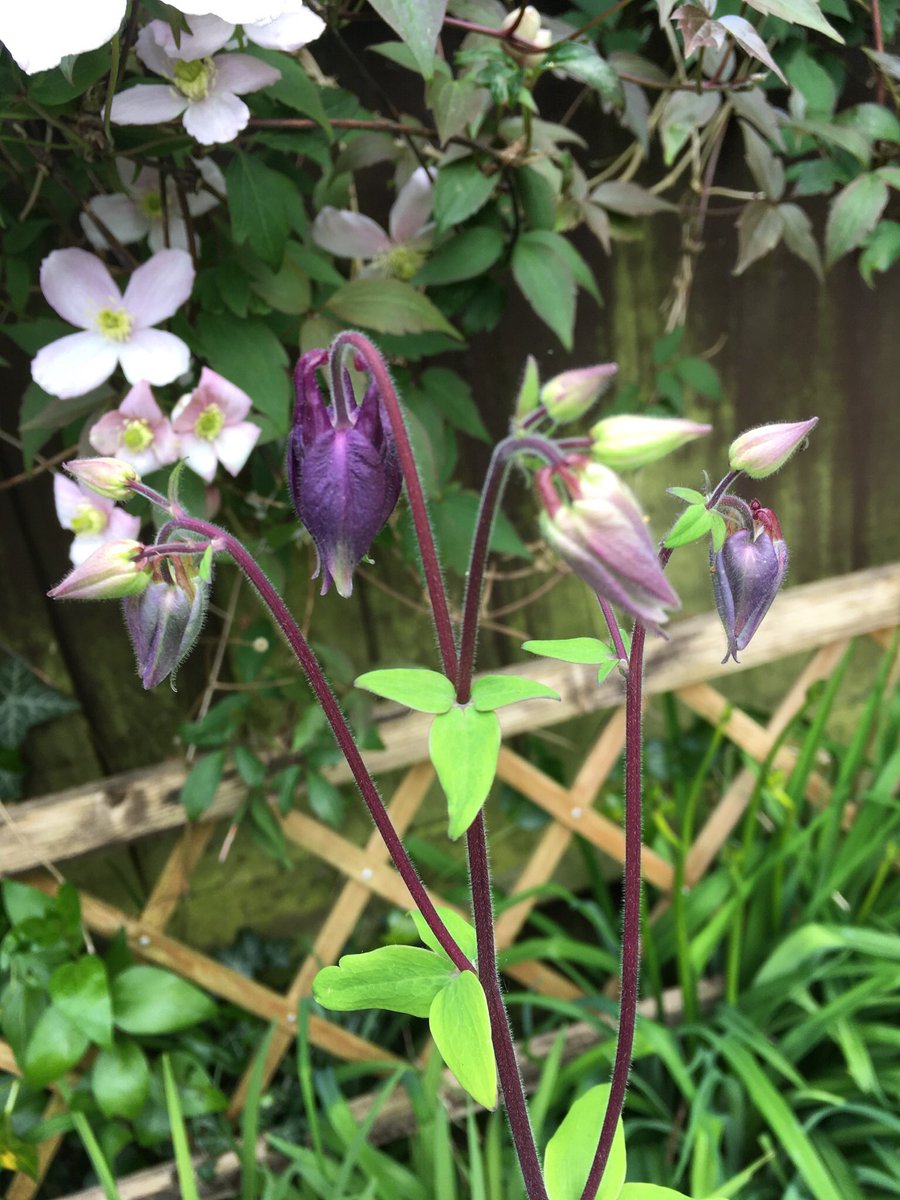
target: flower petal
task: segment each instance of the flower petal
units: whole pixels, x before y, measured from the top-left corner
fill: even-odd
[[[189,62],[212,56],[228,43],[234,32],[234,24],[209,11],[209,5],[200,5],[208,10],[198,15],[193,10],[188,16],[189,34],[182,33],[177,41],[171,28],[166,22],[160,21],[151,22],[154,39],[172,62]],[[215,5],[217,14],[221,6]]]
[[[134,271],[125,292],[124,303],[137,329],[145,329],[173,315],[189,297],[193,286],[195,271],[189,254],[183,249],[162,249]]]
[[[120,410],[105,413],[88,431],[88,439],[91,446],[100,454],[106,456],[116,456],[121,443],[125,422]]]
[[[46,300],[59,315],[74,325],[85,329],[93,327],[98,311],[106,307],[117,308],[122,306],[121,293],[104,263],[92,253],[76,248],[68,248],[51,252],[42,262],[40,272],[40,284]]]
[[[208,145],[231,142],[246,127],[251,113],[246,104],[228,91],[217,91],[202,100],[190,104],[184,116],[184,126],[187,132],[202,145]]]
[[[187,227],[183,218],[173,213],[170,207],[168,223],[169,247],[165,241],[165,229],[162,220],[154,220],[150,225],[148,236],[148,245],[153,252],[158,253],[168,248],[187,251],[189,246]],[[195,236],[195,243],[199,248],[199,238]]]
[[[182,114],[188,105],[188,100],[174,89],[166,85],[146,84],[139,84],[122,93],[117,94],[113,99],[110,116],[112,123],[127,125],[150,125],[168,121]]]
[[[412,240],[424,227],[432,213],[434,188],[433,181],[426,168],[420,167],[415,170],[399,192],[389,214],[389,227],[391,238],[397,243],[406,243]]]
[[[86,491],[78,484],[63,473],[55,472],[53,476],[54,500],[57,518],[62,528],[71,530],[72,521],[83,504],[97,502],[98,507],[103,503],[107,503],[100,498]]]
[[[88,202],[87,211],[80,215],[80,222],[86,236],[94,247],[101,250],[108,249],[108,244],[105,236],[89,214],[95,214],[99,219],[121,243],[128,244],[137,241],[148,233],[149,221],[132,199],[128,196],[121,194],[95,196]]]
[[[237,53],[218,55],[214,60],[216,75],[211,97],[223,92],[240,95],[256,91],[275,83],[281,78],[281,71],[249,55]]]
[[[317,244],[339,257],[356,258],[371,258],[391,250],[392,241],[385,232],[374,220],[361,214],[326,206],[315,218],[312,228],[312,237]]]
[[[284,0],[169,0],[171,6],[187,14],[214,14],[221,19],[237,24],[256,21],[277,15],[285,6]]]
[[[251,398],[241,389],[208,367],[203,367],[199,382],[194,394],[198,403],[196,414],[210,403],[216,403],[221,410],[227,425],[232,425],[244,419],[250,410],[252,403]]]
[[[234,425],[226,426],[215,440],[215,450],[219,460],[225,468],[232,476],[236,476],[244,466],[261,433],[260,427],[251,422],[240,422]]]
[[[292,52],[319,38],[327,27],[325,21],[304,4],[296,3],[285,9],[279,16],[245,25],[244,31],[247,38],[260,47]]]
[[[140,531],[141,521],[139,517],[128,512],[117,506],[111,510],[108,524],[104,532],[109,536],[104,540],[137,539]]]
[[[115,370],[119,356],[119,346],[95,332],[84,331],[61,338],[40,349],[31,364],[32,378],[44,391],[63,399],[82,396],[105,381]]]
[[[191,435],[182,437],[181,443],[180,456],[189,468],[210,484],[214,479],[218,462],[215,450],[212,443],[205,439]]]
[[[165,34],[168,27],[163,21],[155,20],[147,23],[138,33],[135,49],[138,59],[152,72],[171,80],[174,75],[174,64],[164,45]]]
[[[141,380],[132,387],[119,406],[117,411],[124,417],[132,419],[144,420],[153,425],[163,419],[163,413],[154,397],[149,384],[146,380]]]
[[[226,183],[224,175],[212,158],[191,159],[199,174],[201,182],[197,186],[196,190],[188,195],[187,203],[189,212],[193,216],[203,215],[220,203],[219,197],[226,195]]]
[[[0,5],[0,38],[22,70],[28,75],[56,67],[64,57],[96,49],[110,40],[117,33],[126,9],[126,0],[93,0],[88,4],[61,3],[57,0],[31,0],[26,4],[11,1]]]
[[[131,384],[145,380],[154,385],[160,386],[170,383],[187,370],[190,363],[190,353],[186,344],[173,334],[153,329],[139,329],[120,348],[120,360],[124,374]]]

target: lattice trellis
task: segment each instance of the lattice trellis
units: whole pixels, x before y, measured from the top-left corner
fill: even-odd
[[[854,636],[869,633],[884,649],[900,617],[900,564],[793,589],[782,596],[739,668],[721,666],[722,633],[711,613],[677,623],[668,642],[656,642],[648,650],[646,694],[672,690],[685,707],[723,730],[723,735],[757,763],[765,760],[816,680],[827,678]],[[169,969],[277,1027],[269,1050],[263,1079],[268,1083],[295,1038],[298,1002],[309,993],[318,967],[337,961],[370,900],[377,897],[401,908],[410,908],[410,897],[374,831],[362,847],[303,812],[294,811],[282,820],[287,838],[337,871],[344,882],[310,949],[285,994],[263,986],[168,935],[166,930],[219,819],[233,811],[241,796],[236,780],[227,779],[205,823],[185,829],[170,854],[140,915],[135,917],[81,892],[85,925],[105,938],[122,929],[138,958]],[[594,808],[597,796],[622,752],[625,733],[620,681],[610,680],[600,690],[590,669],[535,662],[528,673],[559,690],[563,703],[533,701],[503,713],[505,734],[533,730],[593,710],[612,709],[569,787],[563,786],[506,747],[501,750],[498,775],[551,817],[509,890],[507,898],[523,897],[505,908],[496,926],[499,948],[512,947],[535,903],[534,888],[549,881],[576,835],[620,863],[625,850],[622,830]],[[35,865],[183,823],[183,809],[169,801],[184,775],[181,766],[168,766],[18,806],[0,854],[0,874],[28,872],[26,880],[51,891],[59,884]],[[366,756],[374,774],[405,767],[388,807],[400,833],[409,829],[433,781],[432,767],[420,760],[427,743],[427,717],[387,713],[378,725],[386,749]],[[795,681],[765,727],[732,705],[708,680],[810,651]],[[744,768],[719,800],[693,843],[687,858],[686,879],[692,885],[707,871],[743,813],[754,787],[754,771]],[[342,1060],[391,1060],[389,1052],[320,1015],[311,1015],[308,1034],[314,1045]],[[510,963],[505,972],[530,990],[570,1000],[583,995],[577,986],[545,962]],[[673,880],[672,864],[645,846],[642,873],[657,894],[657,911],[666,904]],[[39,1185],[18,1175],[7,1193],[10,1200],[31,1200]],[[808,778],[807,797],[815,804],[828,803],[828,786],[815,772]],[[249,1065],[231,1100],[231,1115],[239,1113],[248,1087]],[[789,772],[796,752],[784,745],[774,754],[774,766]],[[9,1048],[0,1042],[0,1068],[17,1070]],[[42,1146],[41,1177],[55,1152],[55,1142]],[[338,766],[331,777],[343,781],[347,772]]]

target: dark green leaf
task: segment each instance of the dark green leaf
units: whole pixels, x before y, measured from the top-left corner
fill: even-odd
[[[421,393],[426,402],[439,409],[451,426],[485,442],[490,442],[490,437],[472,395],[469,383],[454,372],[446,368],[431,367],[423,372],[420,382]]]
[[[562,254],[552,253],[540,236],[541,231],[530,231],[517,240],[512,257],[513,276],[526,299],[538,315],[556,334],[566,349],[571,349],[574,329],[576,289],[575,278],[570,265]]]
[[[313,82],[300,65],[285,53],[249,45],[246,52],[276,68],[281,73],[281,78],[266,88],[266,94],[292,109],[312,118],[330,135],[331,127],[323,104],[320,86]]]
[[[144,1106],[149,1090],[149,1069],[145,1055],[138,1045],[130,1040],[115,1045],[110,1049],[101,1051],[94,1063],[91,1075],[92,1091],[100,1109],[107,1118],[120,1117],[130,1120],[135,1118]]]
[[[424,78],[430,80],[434,71],[436,41],[442,27],[448,0],[371,0],[372,7],[403,41],[410,49]]]
[[[884,181],[874,174],[865,174],[860,176],[841,191],[833,200],[830,207],[825,236],[826,263],[829,267],[845,254],[859,246],[877,224],[888,201],[888,188]]]
[[[168,971],[150,966],[139,965],[128,968],[115,977],[111,985],[114,1024],[119,1028],[136,1035],[172,1033],[187,1028],[214,1015],[217,1008],[211,999],[196,987]]]
[[[316,975],[312,991],[317,1002],[329,1009],[343,1011],[377,1008],[423,1017],[427,1016],[436,996],[454,975],[456,968],[445,958],[422,948],[406,946],[385,946],[366,953],[341,956],[338,965],[324,968]]]
[[[270,418],[277,432],[285,434],[290,425],[291,389],[287,373],[288,357],[282,343],[265,322],[259,319],[241,320],[229,314],[215,314],[203,312],[198,316],[197,331],[202,343],[202,351],[210,366],[249,394],[256,409]]]
[[[32,1087],[41,1088],[59,1079],[80,1061],[90,1043],[87,1034],[75,1025],[56,1007],[52,1006],[44,1011],[32,1033],[25,1051],[23,1069],[26,1080]]]
[[[392,279],[358,278],[345,284],[327,300],[325,307],[334,315],[349,325],[358,325],[377,332],[400,334],[439,331],[458,339],[459,334],[429,299],[405,282]]]
[[[478,226],[462,231],[440,246],[415,277],[414,282],[421,285],[443,285],[480,276],[498,261],[503,251],[504,245],[503,237],[499,230],[486,226]]]
[[[248,242],[260,259],[276,270],[280,266],[291,227],[290,211],[285,203],[285,185],[291,186],[286,177],[268,167],[258,156],[237,153],[230,162],[225,174],[233,237],[237,244]]]
[[[498,176],[485,174],[475,159],[469,157],[449,163],[439,169],[435,183],[434,204],[434,215],[438,230],[442,232],[465,221],[483,207],[493,192]]]
[[[226,750],[218,750],[196,759],[182,786],[180,799],[189,820],[196,820],[212,805],[224,771]]]
[[[543,65],[547,68],[557,69],[574,79],[586,84],[598,92],[604,100],[617,106],[624,105],[624,94],[621,82],[614,68],[599,55],[593,45],[572,41],[560,43],[552,52],[545,56]]]
[[[463,132],[469,124],[477,120],[490,102],[490,96],[486,89],[479,87],[470,79],[452,79],[440,73],[434,76],[426,91],[427,101],[433,113],[441,146],[451,138]]]

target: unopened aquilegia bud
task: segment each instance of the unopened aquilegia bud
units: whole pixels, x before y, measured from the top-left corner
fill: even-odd
[[[145,551],[142,543],[129,539],[116,539],[102,544],[77,566],[55,587],[48,592],[49,597],[55,599],[79,599],[90,600],[117,599],[140,594],[150,584],[151,572],[150,565],[138,557]]]
[[[201,577],[192,556],[176,555],[158,559],[153,563],[153,579],[141,594],[127,597],[123,605],[125,621],[134,649],[138,673],[145,689],[151,689],[174,673],[196,644],[205,618],[210,584]]]
[[[804,443],[819,421],[814,417],[806,421],[791,423],[778,423],[766,425],[747,431],[734,440],[729,449],[729,462],[732,470],[740,470],[753,479],[763,479],[773,474],[783,466]]]
[[[662,458],[685,444],[710,432],[712,426],[684,419],[636,415],[615,415],[601,420],[592,427],[590,434],[592,439],[591,458],[616,470],[636,469]]]
[[[541,389],[540,400],[551,418],[558,423],[567,423],[577,420],[589,411],[609,387],[618,370],[616,363],[608,363],[573,369],[562,373],[547,381]]]
[[[65,464],[65,470],[83,485],[98,494],[109,499],[120,501],[129,499],[133,494],[129,485],[140,480],[140,476],[131,464],[114,457],[98,457],[73,460]]]
[[[744,650],[753,637],[782,585],[788,566],[788,550],[777,518],[772,510],[763,508],[756,499],[748,505],[738,497],[725,495],[716,508],[726,521],[726,538],[720,550],[710,549],[710,567],[717,609],[728,639],[728,647],[723,663],[731,658],[738,662],[737,652]]]

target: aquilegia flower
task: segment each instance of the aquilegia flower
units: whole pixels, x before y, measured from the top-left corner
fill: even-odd
[[[352,573],[391,514],[399,496],[402,475],[389,422],[376,385],[370,382],[361,404],[356,404],[348,378],[343,378],[328,407],[324,402],[316,377],[317,368],[326,364],[327,352],[316,349],[300,356],[295,372],[296,403],[288,449],[287,468],[290,493],[298,517],[313,538],[319,561],[314,577],[322,576],[321,594],[325,594],[333,582],[341,597],[352,595]]]
[[[88,439],[92,447],[101,454],[115,457],[133,465],[140,475],[148,474],[179,459],[179,442],[170,422],[164,415],[153,396],[150,386],[145,380],[133,386],[117,409],[102,416],[89,430]]]
[[[281,77],[278,70],[251,56],[239,53],[219,54],[234,32],[234,25],[213,16],[190,16],[191,34],[181,34],[178,44],[169,25],[161,20],[152,21],[141,30],[136,43],[137,56],[152,71],[171,81],[166,85],[140,84],[113,97],[111,120],[116,124],[148,125],[167,121],[182,115],[185,130],[203,145],[231,142],[248,123],[250,111],[239,96],[271,85]]]
[[[748,505],[737,496],[725,495],[716,507],[726,521],[726,538],[720,551],[710,548],[710,566],[717,609],[728,639],[728,648],[723,663],[732,658],[738,663],[737,652],[746,648],[766,614],[783,582],[788,566],[788,550],[775,514],[755,500]]]
[[[426,168],[418,167],[399,191],[389,215],[389,232],[363,214],[326,205],[316,217],[312,227],[312,237],[317,244],[339,257],[364,259],[370,262],[359,274],[389,276],[405,280],[411,278],[424,263],[424,251],[430,247],[433,236],[433,225],[429,223],[433,207],[433,182]]]
[[[172,413],[172,427],[179,440],[179,455],[193,471],[209,483],[213,480],[219,461],[233,477],[243,468],[261,433],[260,426],[244,419],[253,403],[247,394],[211,369],[203,367],[199,383],[194,391],[181,397]]]
[[[152,566],[152,579],[148,586],[128,596],[123,603],[125,621],[134,648],[138,671],[144,688],[151,689],[166,678],[174,673],[196,643],[204,621],[208,603],[209,583],[201,578],[197,567],[188,554],[156,559]]]
[[[119,363],[130,384],[144,379],[155,385],[168,384],[188,369],[190,357],[187,345],[175,335],[151,327],[172,316],[191,293],[195,272],[189,254],[177,249],[162,250],[134,271],[123,295],[102,260],[84,250],[71,248],[51,252],[41,264],[40,283],[46,300],[59,315],[83,331],[62,338],[40,349],[32,363],[32,377],[44,391],[64,399],[83,395],[107,380]]]
[[[55,474],[54,479],[54,497],[57,516],[62,527],[76,533],[69,552],[70,559],[77,567],[107,542],[136,538],[140,529],[140,519],[117,506],[113,500],[98,495],[61,474]]]

